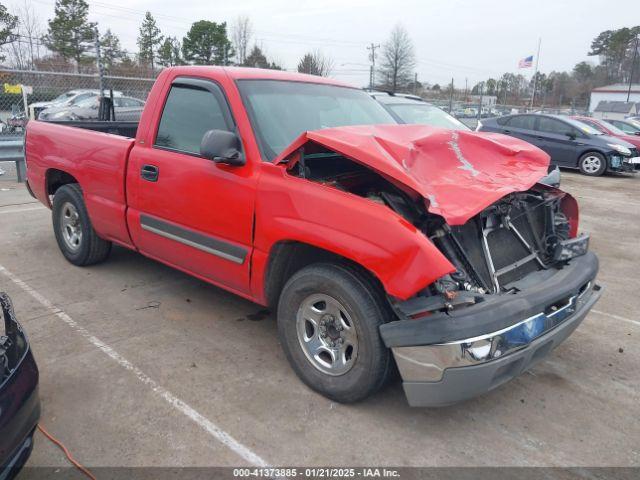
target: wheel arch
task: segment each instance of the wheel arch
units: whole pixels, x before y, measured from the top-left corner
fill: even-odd
[[[79,182],[74,176],[67,172],[63,170],[55,168],[49,168],[45,174],[45,193],[48,195],[54,195],[58,189],[64,185],[75,183],[79,184]]]
[[[334,263],[349,268],[373,288],[384,294],[384,288],[382,283],[373,272],[353,260],[336,253],[305,242],[290,240],[283,240],[274,244],[270,250],[264,275],[264,293],[268,307],[275,308],[283,288],[286,283],[294,274],[307,266],[317,263]]]

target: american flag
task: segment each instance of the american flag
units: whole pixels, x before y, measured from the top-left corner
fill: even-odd
[[[518,64],[518,68],[529,68],[532,66],[533,60],[533,55],[532,55],[520,60]]]

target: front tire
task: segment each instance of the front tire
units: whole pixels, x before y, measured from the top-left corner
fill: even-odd
[[[578,163],[579,168],[582,173],[589,176],[599,176],[603,174],[606,170],[607,166],[607,161],[605,156],[597,152],[588,152],[581,156]]]
[[[391,353],[384,345],[379,334],[379,326],[387,321],[388,315],[377,289],[358,272],[348,267],[334,264],[313,264],[295,273],[284,287],[279,300],[277,317],[279,336],[286,355],[292,367],[301,380],[312,389],[337,402],[350,403],[362,400],[379,390],[390,376],[392,365]]]
[[[84,201],[81,188],[78,184],[67,184],[59,188],[54,195],[52,213],[54,233],[60,250],[68,261],[77,266],[86,266],[104,261],[109,255],[111,248],[111,242],[104,240],[98,236],[92,226]]]

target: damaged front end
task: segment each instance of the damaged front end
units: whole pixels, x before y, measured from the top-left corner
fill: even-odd
[[[394,354],[410,404],[416,406],[441,406],[467,399],[497,387],[529,368],[570,335],[601,295],[601,288],[594,283],[598,268],[598,258],[588,250],[588,235],[576,236],[575,201],[563,192],[539,186],[526,192],[512,194],[487,208],[461,226],[450,226],[435,217],[425,226],[424,231],[456,267],[456,271],[443,277],[407,301],[390,300],[400,320],[381,326],[381,337]]]
[[[531,147],[493,136],[475,136],[467,132],[417,131],[353,127],[336,131],[311,132],[284,155],[289,174],[346,192],[385,206],[416,227],[452,265],[451,271],[408,298],[388,297],[398,319],[379,328],[384,344],[392,350],[411,406],[437,406],[450,404],[481,394],[513,378],[544,357],[576,328],[602,293],[595,281],[598,269],[598,258],[588,250],[589,236],[578,236],[578,209],[575,200],[565,192],[536,182],[545,175],[549,157]]]

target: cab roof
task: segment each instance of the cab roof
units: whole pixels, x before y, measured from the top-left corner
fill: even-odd
[[[259,80],[275,80],[325,84],[353,88],[357,87],[330,78],[280,70],[265,69],[245,67],[200,66],[181,66],[171,68],[177,70],[179,74],[187,75],[196,73],[201,75],[205,72],[217,73],[224,72],[227,76],[235,80],[242,80],[246,79]]]

